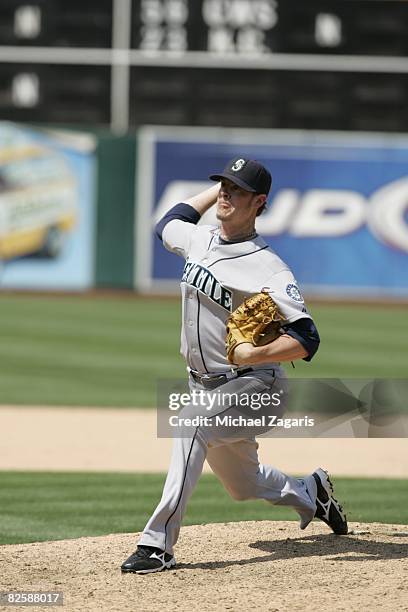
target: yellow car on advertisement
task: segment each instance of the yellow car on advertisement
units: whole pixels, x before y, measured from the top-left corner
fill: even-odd
[[[4,138],[4,128],[0,138],[0,258],[4,260],[29,255],[36,255],[51,258],[57,257],[61,251],[66,233],[73,228],[77,220],[77,191],[74,177],[63,157],[57,152],[23,138],[10,138],[10,128],[8,128],[8,139]]]

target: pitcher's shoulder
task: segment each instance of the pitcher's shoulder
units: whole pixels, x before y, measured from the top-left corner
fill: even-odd
[[[266,268],[268,275],[272,275],[280,272],[287,271],[291,271],[288,265],[274,250],[263,238],[258,236],[256,242],[259,252],[256,254],[259,264]]]

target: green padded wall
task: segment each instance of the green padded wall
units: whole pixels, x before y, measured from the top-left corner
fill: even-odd
[[[135,178],[136,156],[136,135],[116,136],[106,133],[97,133],[98,141],[97,155],[98,169],[96,236],[96,258],[95,283],[97,287],[128,288],[134,288],[134,240],[135,218]]]

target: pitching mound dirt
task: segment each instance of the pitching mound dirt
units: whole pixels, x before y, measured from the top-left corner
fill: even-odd
[[[1,590],[64,591],[64,609],[71,611],[187,611],[260,610],[271,611],[294,610],[408,610],[407,564],[408,550],[408,525],[351,524],[352,533],[347,536],[335,536],[321,523],[313,522],[304,533],[299,530],[297,523],[263,521],[193,526],[182,528],[177,551],[178,569],[145,576],[120,573],[119,565],[135,549],[135,536],[130,534],[0,547]]]

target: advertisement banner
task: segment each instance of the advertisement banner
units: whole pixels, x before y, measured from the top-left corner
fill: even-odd
[[[89,135],[69,132],[31,129],[6,122],[0,122],[0,288],[52,290],[79,290],[91,287],[94,282],[94,239],[95,139]]]
[[[181,259],[165,251],[153,233],[154,223],[173,205],[211,185],[207,178],[210,174],[221,170],[230,159],[237,156],[259,160],[272,172],[273,182],[267,210],[257,220],[257,230],[294,272],[298,281],[309,295],[395,297],[408,296],[408,137],[368,134],[322,133],[283,131],[258,131],[186,129],[149,128],[140,133],[138,210],[139,230],[137,249],[137,285],[144,290],[169,290],[179,282],[183,265]],[[218,224],[212,208],[199,222]]]

